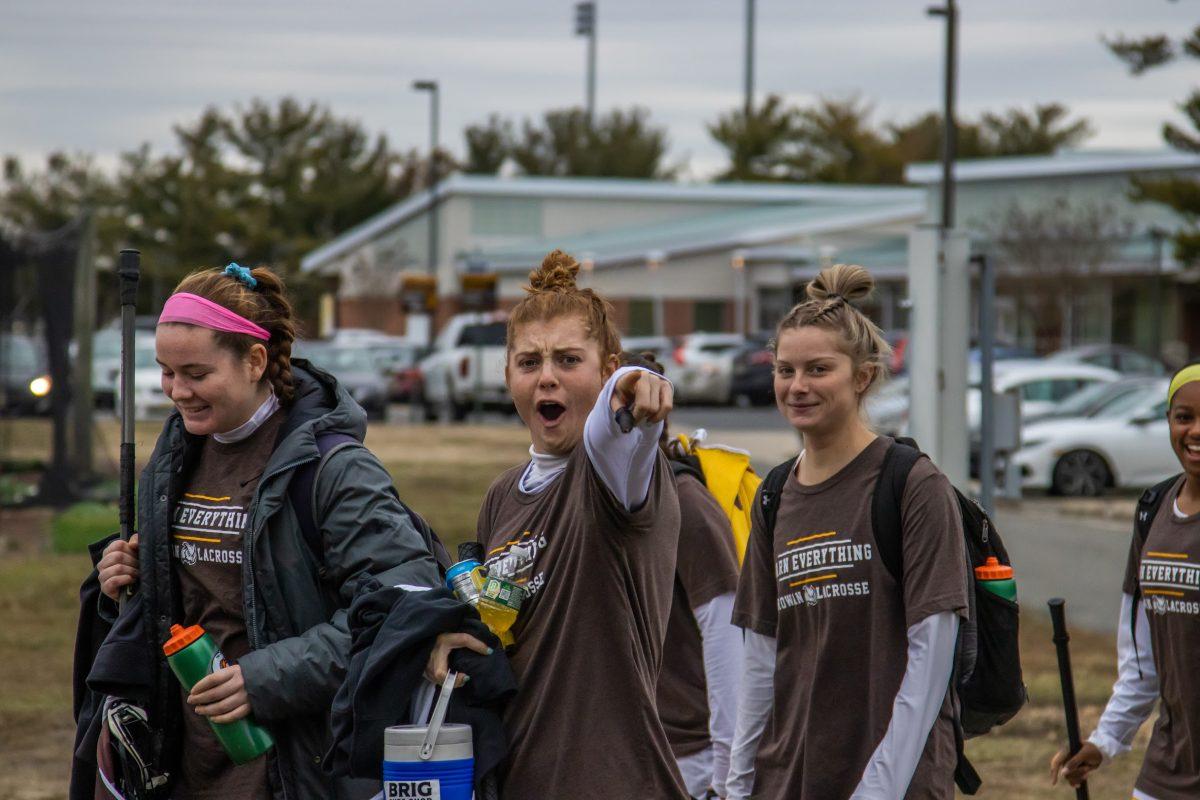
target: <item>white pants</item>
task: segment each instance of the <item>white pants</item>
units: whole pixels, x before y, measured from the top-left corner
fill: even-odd
[[[713,773],[713,748],[711,744],[705,750],[689,755],[677,758],[677,764],[688,792],[693,798],[705,798],[712,783]]]

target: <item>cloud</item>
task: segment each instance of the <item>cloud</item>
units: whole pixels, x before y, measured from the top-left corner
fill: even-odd
[[[336,4],[296,0],[216,0],[185,4],[124,0],[103,4],[78,0],[47,0],[6,9],[6,27],[0,34],[0,142],[7,153],[38,154],[61,148],[95,153],[105,160],[144,141],[170,147],[172,124],[193,119],[209,104],[226,106],[290,94],[323,102],[406,148],[426,146],[427,100],[409,90],[413,78],[436,77],[443,88],[443,141],[461,152],[461,128],[496,110],[519,118],[583,101],[585,43],[571,34],[572,0],[446,0],[440,3],[351,0]],[[1160,0],[1058,0],[1010,0],[969,5],[962,10],[960,109],[965,114],[1056,100],[1093,119],[1096,146],[1158,146],[1160,125],[1194,84],[1193,74],[1182,66],[1131,79],[1099,43],[1101,34],[1191,30],[1193,10]],[[878,120],[911,117],[940,105],[943,24],[923,14],[923,6],[874,0],[816,6],[780,0],[758,0],[756,89],[803,102],[819,95],[858,95],[875,103]],[[669,131],[673,161],[688,155],[694,175],[719,170],[723,156],[705,132],[705,123],[742,101],[743,4],[726,0],[599,0],[598,105],[644,105]]]

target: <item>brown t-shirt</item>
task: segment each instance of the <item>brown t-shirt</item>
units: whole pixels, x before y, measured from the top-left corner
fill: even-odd
[[[681,518],[673,597],[657,691],[658,710],[673,753],[677,758],[703,751],[709,746],[709,710],[703,656],[702,638],[693,611],[719,596],[736,591],[738,575],[737,555],[729,520],[705,485],[690,474],[681,474],[676,481]]]
[[[1196,679],[1200,667],[1200,514],[1179,518],[1174,513],[1174,504],[1183,483],[1182,476],[1164,497],[1143,548],[1138,552],[1136,537],[1131,548],[1123,591],[1132,595],[1139,586],[1148,620],[1153,658],[1159,681],[1160,709],[1135,788],[1161,800],[1193,800],[1200,797],[1200,693]]]
[[[899,586],[879,557],[871,526],[871,500],[890,437],[878,437],[836,475],[817,485],[801,486],[793,473],[781,495],[772,542],[766,539],[759,502],[752,513],[752,530],[735,601],[734,624],[777,638],[774,708],[757,750],[755,797],[770,800],[843,800],[851,795],[889,725],[893,704],[907,665],[907,628],[931,615],[947,611],[966,613],[967,580],[960,512],[950,484],[928,459],[919,459],[909,476],[901,503],[903,586]],[[953,799],[956,758],[951,701],[948,692],[905,797]]]
[[[656,710],[654,694],[671,600],[679,526],[678,502],[670,470],[660,453],[646,502],[633,513],[626,510],[603,483],[581,444],[573,451],[562,474],[538,494],[523,494],[517,485],[525,465],[506,471],[490,488],[480,512],[477,533],[491,563],[506,555],[513,544],[533,548],[533,561],[515,577],[531,591],[512,630],[516,641],[508,652],[521,689],[508,706],[505,721],[511,744],[504,797],[564,800],[624,800],[686,797]]]
[[[233,664],[250,650],[243,614],[242,565],[244,534],[254,493],[274,445],[285,414],[277,411],[247,439],[225,445],[208,436],[187,488],[174,509],[171,530],[173,564],[179,583],[184,626],[201,625],[212,637],[228,664]],[[183,691],[184,742],[179,780],[174,796],[178,800],[218,800],[269,796],[266,754],[243,766],[234,765],[221,746],[207,720],[186,703],[187,691]]]

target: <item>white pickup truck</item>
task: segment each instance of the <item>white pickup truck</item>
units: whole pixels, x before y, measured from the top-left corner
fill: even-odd
[[[513,407],[506,385],[504,371],[506,356],[506,315],[501,312],[474,312],[459,314],[451,318],[435,339],[431,353],[418,364],[422,387],[419,399],[426,421],[432,421],[440,418],[461,422],[477,406],[484,409],[510,411]]]

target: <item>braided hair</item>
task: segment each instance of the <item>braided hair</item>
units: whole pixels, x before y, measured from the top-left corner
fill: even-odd
[[[884,379],[891,350],[877,325],[852,303],[857,300],[867,297],[874,288],[875,280],[866,269],[859,265],[837,264],[824,269],[806,287],[807,299],[794,306],[778,325],[771,349],[777,355],[779,337],[787,330],[812,326],[836,332],[842,350],[851,358],[855,370],[865,364],[872,366],[873,375],[863,396]]]
[[[295,388],[291,364],[292,346],[297,334],[297,323],[283,280],[267,267],[257,267],[251,270],[207,269],[193,272],[183,279],[173,293],[186,292],[197,295],[222,306],[266,329],[270,335],[269,341],[265,342],[245,334],[213,330],[216,342],[242,358],[255,343],[264,344],[267,350],[267,364],[264,376],[282,405],[287,406],[294,400]]]

